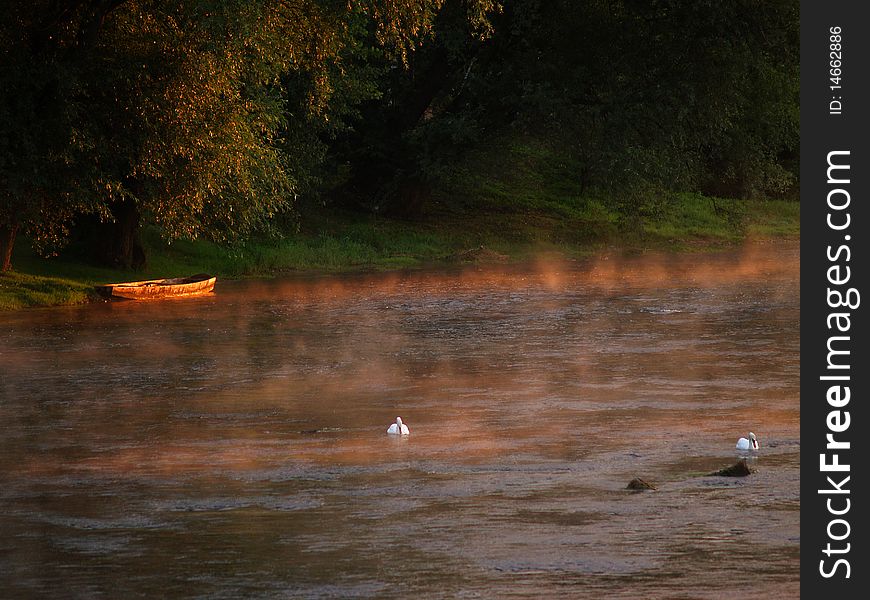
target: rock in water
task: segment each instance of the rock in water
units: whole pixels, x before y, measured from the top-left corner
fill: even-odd
[[[635,490],[654,490],[657,488],[651,484],[640,478],[635,478],[629,482],[626,489]]]
[[[736,477],[744,477],[756,472],[747,464],[746,460],[741,460],[733,465],[709,474],[713,476]]]

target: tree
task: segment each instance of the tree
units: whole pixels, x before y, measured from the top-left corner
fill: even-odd
[[[47,0],[17,6],[0,20],[4,67],[0,80],[0,118],[7,133],[0,141],[0,250],[10,252],[16,232],[23,228],[43,250],[63,241],[77,215],[93,214],[110,225],[104,235],[103,256],[117,266],[142,266],[144,255],[136,237],[142,219],[157,223],[168,237],[209,237],[220,241],[266,227],[277,214],[291,210],[294,198],[312,177],[314,157],[324,153],[319,134],[335,129],[358,102],[378,94],[364,68],[355,68],[352,60],[362,39],[369,33],[389,55],[406,62],[417,41],[430,30],[444,0],[372,0],[361,2],[330,0]]]
[[[574,175],[579,195],[598,187],[625,210],[643,212],[651,190],[697,190],[715,194],[744,197],[781,194],[795,184],[798,141],[798,3],[794,0],[724,2],[675,0],[594,0],[586,3],[566,0],[506,0],[503,13],[493,18],[491,40],[454,52],[433,112],[404,130],[401,169],[427,174],[461,157],[463,148],[506,131],[547,140],[581,166]],[[396,87],[389,104],[401,105],[401,88]],[[456,29],[441,23],[435,34],[443,36]]]
[[[0,271],[9,270],[15,235],[23,228],[34,236],[37,244],[47,246],[63,237],[70,219],[76,214],[98,210],[98,204],[92,196],[83,192],[83,172],[77,168],[70,141],[78,107],[74,104],[65,102],[65,98],[78,93],[76,78],[72,68],[74,48],[87,43],[91,23],[99,17],[85,11],[84,7],[46,3],[31,7],[14,3],[0,14],[0,154]],[[77,9],[81,11],[80,28],[74,30],[65,18]],[[72,44],[59,43],[61,33],[72,39]]]
[[[336,195],[338,200],[355,207],[406,215],[416,212],[426,194],[429,174],[421,165],[425,151],[415,133],[449,107],[483,44],[493,31],[490,19],[501,11],[501,3],[494,0],[446,0],[428,25],[424,39],[412,52],[402,51],[368,57],[381,74],[378,84],[383,96],[362,106],[362,117],[330,147],[331,156],[340,162],[351,165],[351,172]]]

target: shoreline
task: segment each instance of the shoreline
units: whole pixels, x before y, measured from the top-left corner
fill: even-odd
[[[0,275],[0,312],[30,308],[81,304],[95,300],[94,286],[110,283],[190,276],[194,273],[208,273],[222,280],[250,279],[435,268],[459,264],[522,263],[548,255],[574,259],[606,253],[634,254],[652,251],[679,253],[714,252],[754,240],[800,239],[800,203],[782,200],[729,200],[682,193],[655,217],[630,218],[595,201],[563,197],[557,205],[536,208],[515,202],[499,212],[462,210],[446,202],[437,203],[415,220],[331,209],[304,209],[292,233],[268,238],[252,238],[226,246],[203,240],[165,240],[154,226],[142,229],[142,237],[148,253],[148,267],[142,271],[100,267],[87,258],[89,250],[84,244],[74,245],[56,257],[42,258],[35,254],[26,239],[16,245],[12,271]]]
[[[266,280],[278,278],[299,279],[316,279],[333,276],[411,271],[436,270],[492,265],[519,266],[531,263],[544,257],[573,261],[608,255],[630,256],[652,252],[680,255],[728,251],[749,243],[775,243],[800,241],[800,234],[755,234],[736,239],[680,239],[648,244],[627,243],[556,245],[515,244],[496,251],[482,244],[474,248],[457,249],[453,254],[435,257],[415,256],[385,256],[373,261],[332,265],[286,266],[240,273],[213,273],[219,280]],[[110,282],[96,280],[90,276],[49,276],[14,271],[0,275],[0,314],[36,308],[48,308],[78,305],[107,301],[98,295],[94,286]],[[151,270],[142,273],[93,268],[107,275],[113,274],[117,281],[131,281],[161,277]],[[78,263],[84,270],[91,269],[86,265]],[[182,275],[172,272],[164,277]]]

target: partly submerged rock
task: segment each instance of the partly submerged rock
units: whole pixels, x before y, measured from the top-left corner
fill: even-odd
[[[713,476],[736,477],[745,477],[757,471],[748,465],[746,460],[741,460],[734,464],[711,473],[709,475]]]
[[[629,482],[626,489],[635,490],[654,490],[657,488],[651,484],[640,478],[635,478]]]

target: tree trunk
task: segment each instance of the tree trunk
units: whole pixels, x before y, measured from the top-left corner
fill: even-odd
[[[394,121],[394,134],[398,137],[419,123],[435,98],[444,88],[449,78],[450,72],[450,65],[447,51],[442,47],[437,47],[434,51],[429,63],[423,73],[417,74],[413,88],[403,101],[399,104],[393,117]]]
[[[14,243],[18,227],[17,225],[0,225],[0,273],[5,272],[11,269],[11,260]]]
[[[146,265],[146,257],[140,234],[140,217],[138,209],[134,200],[128,199],[112,205],[112,212],[115,222],[105,224],[100,252],[102,261],[111,266],[118,268],[131,268],[137,270],[143,270]]]

